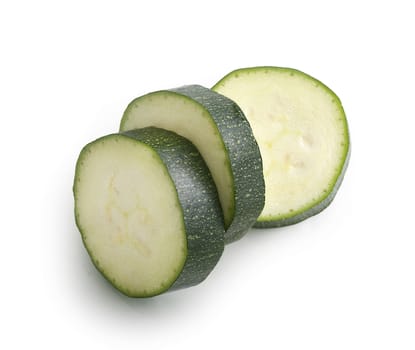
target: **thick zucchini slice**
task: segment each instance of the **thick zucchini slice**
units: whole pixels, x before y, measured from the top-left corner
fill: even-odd
[[[241,238],[256,221],[263,208],[265,187],[263,178],[261,157],[259,149],[249,124],[239,107],[232,101],[224,96],[198,85],[192,85],[174,89],[154,92],[140,97],[131,102],[124,113],[119,130],[123,131],[152,126],[162,128],[173,131],[189,140],[197,147],[207,164],[217,187],[224,215],[226,231],[225,236],[225,242],[229,243]]]
[[[77,163],[74,184],[75,212],[77,226],[81,232],[84,244],[95,266],[118,290],[131,297],[150,297],[166,291],[194,285],[204,280],[215,266],[224,248],[224,226],[222,213],[215,185],[203,160],[196,148],[187,140],[171,132],[155,128],[147,128],[103,137],[85,146],[81,152]]]
[[[241,107],[250,123],[260,148],[263,162],[266,191],[264,208],[255,226],[260,227],[277,227],[296,223],[320,212],[332,201],[340,185],[346,169],[350,152],[348,127],[344,111],[340,100],[329,88],[319,81],[306,74],[294,69],[273,67],[256,67],[241,69],[231,72],[214,86],[213,90],[231,98]]]

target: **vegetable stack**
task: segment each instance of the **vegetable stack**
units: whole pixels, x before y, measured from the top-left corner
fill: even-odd
[[[167,291],[194,285],[203,281],[213,269],[219,260],[225,245],[243,237],[251,227],[277,227],[296,223],[320,212],[332,201],[342,181],[350,154],[349,134],[346,118],[339,98],[326,86],[312,77],[294,69],[271,67],[242,68],[231,72],[210,89],[197,85],[189,85],[174,89],[157,91],[134,99],[127,107],[122,118],[119,132],[99,138],[83,147],[77,162],[74,182],[75,218],[85,246],[95,266],[111,284],[124,294],[133,297],[151,297]]]

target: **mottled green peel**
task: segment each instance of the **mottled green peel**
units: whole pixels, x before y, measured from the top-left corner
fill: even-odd
[[[127,108],[121,121],[120,130],[125,131],[150,126],[154,126],[170,130],[190,140],[197,148],[205,160],[217,187],[227,229],[225,235],[225,242],[229,243],[241,238],[256,221],[263,208],[265,187],[262,172],[262,163],[259,149],[249,124],[238,105],[226,97],[196,84],[169,90],[158,91],[140,97],[132,101]]]
[[[216,189],[209,172],[197,149],[187,140],[171,132],[154,128],[147,128],[103,137],[85,146],[78,159],[74,183],[75,217],[85,245],[94,264],[109,282],[126,295],[134,297],[147,297],[157,295],[166,291],[195,285],[204,280],[215,266],[221,255],[224,247],[224,224]]]

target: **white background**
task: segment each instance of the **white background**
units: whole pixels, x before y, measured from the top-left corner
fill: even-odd
[[[0,5],[0,150],[1,154],[0,349],[225,349],[415,349],[415,314],[414,143],[415,95],[414,13],[411,1],[213,1],[2,1]],[[104,281],[89,261],[73,219],[73,201],[71,189],[76,159],[83,145],[96,138],[116,131],[124,108],[134,98],[150,91],[195,83],[210,87],[232,69],[258,65],[271,65],[297,68],[321,80],[335,91],[341,99],[348,117],[352,140],[352,157],[342,186],[331,206],[321,214],[295,226],[270,230],[253,230],[242,240],[227,247],[217,267],[205,282],[196,287],[145,300],[130,299],[120,294]]]

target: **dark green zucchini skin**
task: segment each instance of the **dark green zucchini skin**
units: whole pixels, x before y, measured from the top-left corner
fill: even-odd
[[[230,164],[233,176],[235,199],[234,219],[225,233],[225,244],[230,243],[240,239],[254,225],[264,206],[265,200],[265,185],[263,177],[262,159],[259,148],[249,123],[242,111],[237,104],[230,99],[205,87],[198,85],[188,85],[181,87],[169,90],[170,91],[186,96],[194,100],[203,106],[210,114],[214,120],[221,135],[230,160]]]
[[[174,290],[195,285],[203,281],[213,269],[221,256],[224,249],[224,227],[223,216],[216,188],[209,171],[198,150],[186,139],[172,132],[154,127],[149,127],[125,132],[121,134],[141,142],[155,150],[167,168],[176,188],[179,200],[182,207],[187,239],[187,257],[183,268],[177,279],[167,290]]]

